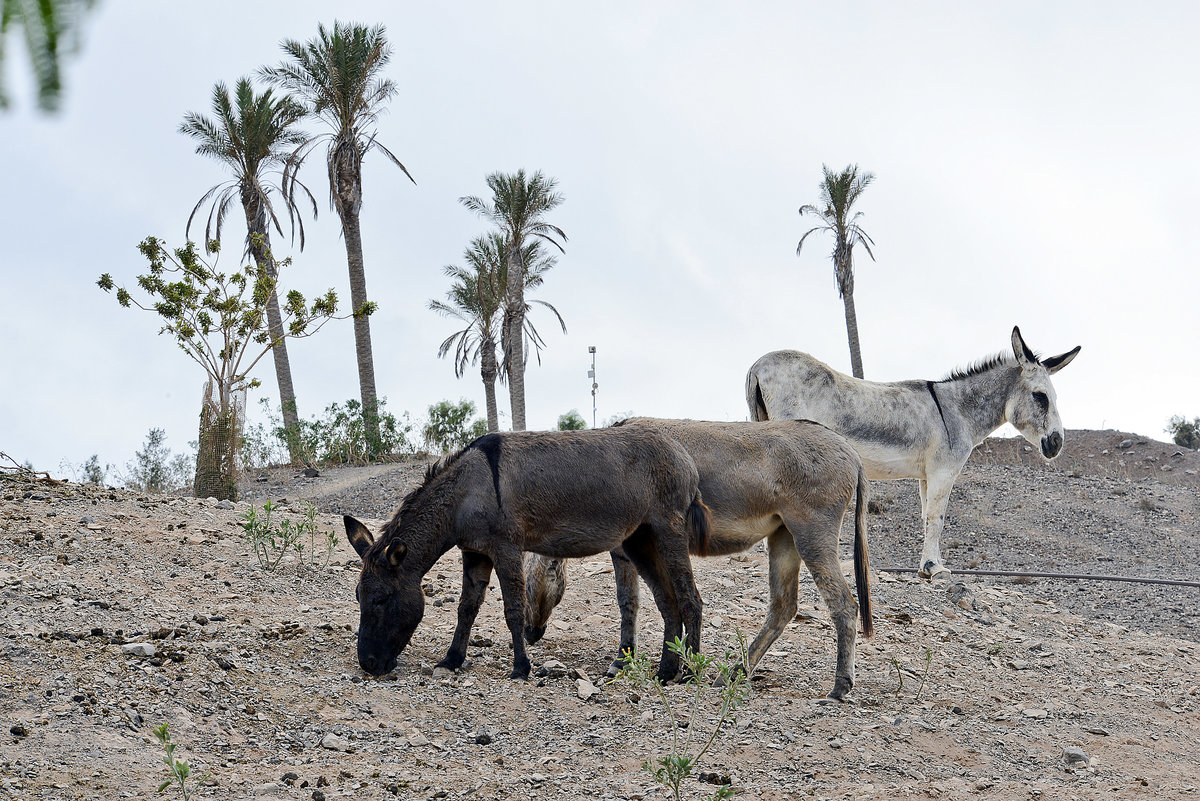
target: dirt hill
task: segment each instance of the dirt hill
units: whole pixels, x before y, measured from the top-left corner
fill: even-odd
[[[357,558],[339,533],[345,511],[380,523],[421,478],[421,464],[338,469],[309,480],[284,470],[246,479],[245,498],[279,500],[285,518],[300,520],[303,499],[317,503],[320,528],[337,533],[337,546],[327,567],[301,567],[291,558],[274,571],[261,570],[239,524],[248,502],[226,509],[206,500],[156,497],[3,475],[0,486],[0,799],[151,799],[166,774],[151,728],[166,722],[183,758],[212,775],[197,797],[219,799],[563,798],[634,799],[665,797],[640,766],[665,752],[670,730],[662,705],[650,694],[601,680],[618,637],[610,564],[604,556],[572,562],[566,599],[531,657],[545,675],[526,683],[508,680],[511,652],[494,586],[477,622],[468,669],[449,675],[433,672],[454,627],[460,570],[457,552],[448,553],[426,577],[427,615],[394,672],[380,681],[364,676],[355,660]],[[802,579],[800,614],[763,661],[745,704],[696,770],[730,782],[748,798],[1178,798],[1197,791],[1195,743],[1200,740],[1200,589],[1136,584],[964,576],[931,585],[906,574],[875,574],[876,637],[858,644],[858,679],[851,704],[819,703],[833,681],[834,635],[810,581]],[[990,440],[979,448],[953,493],[943,548],[949,567],[1103,574],[1200,580],[1199,458],[1195,452],[1117,432],[1069,431],[1064,455],[1048,465],[1019,440]],[[767,602],[766,555],[758,548],[742,555],[697,561],[697,581],[705,602],[705,648],[714,653],[760,627]],[[876,483],[870,533],[874,567],[915,567],[921,544],[914,482]],[[641,642],[649,649],[662,636],[655,612],[644,609]],[[709,797],[716,787],[690,778],[687,797]],[[682,703],[690,688],[673,685],[667,694]],[[693,731],[707,731],[702,711],[692,721]]]

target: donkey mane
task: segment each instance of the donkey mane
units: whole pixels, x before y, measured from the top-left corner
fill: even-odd
[[[1010,366],[1017,364],[1014,357],[1011,353],[1002,352],[983,358],[969,365],[965,368],[954,368],[949,375],[942,379],[942,383],[959,380],[982,374],[990,371],[999,367]]]
[[[497,505],[501,507],[499,483],[499,459],[500,437],[493,432],[476,439],[456,452],[445,456],[427,466],[422,483],[406,495],[402,500],[399,507],[393,516],[381,529],[380,543],[389,541],[399,526],[399,522],[405,510],[412,506],[437,477],[458,461],[463,455],[472,450],[482,451],[487,459],[492,473]]]
[[[400,520],[406,509],[410,508],[439,475],[456,462],[469,450],[476,446],[478,439],[456,452],[442,457],[426,467],[422,483],[405,495],[397,510],[389,521],[382,526],[376,547],[389,541],[399,527]]]

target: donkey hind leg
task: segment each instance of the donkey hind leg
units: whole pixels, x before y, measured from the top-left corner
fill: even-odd
[[[613,677],[628,663],[627,654],[632,654],[636,648],[637,640],[637,617],[639,609],[640,592],[637,569],[621,547],[610,552],[613,563],[617,597],[621,620],[619,652],[607,671],[608,676]]]
[[[688,545],[690,537],[681,518],[677,516],[671,523],[651,523],[655,546],[664,570],[663,580],[671,584],[678,604],[678,613],[682,620],[686,633],[687,649],[699,654],[701,647],[702,610],[703,603],[695,584]]]
[[[458,621],[447,655],[436,666],[452,670],[458,669],[464,662],[470,632],[487,590],[493,567],[492,561],[486,556],[480,553],[462,550],[463,568],[463,587],[458,609]]]
[[[797,551],[807,566],[828,608],[837,638],[837,663],[834,686],[827,697],[842,701],[853,687],[855,675],[855,644],[857,632],[858,605],[842,572],[838,554],[838,539],[840,531],[841,513],[808,523],[784,520],[793,536]]]
[[[947,578],[951,572],[943,564],[940,549],[940,538],[944,528],[945,512],[952,487],[957,476],[957,472],[950,475],[936,474],[921,482],[922,510],[922,517],[924,532],[923,548],[918,573],[923,578],[930,578],[943,573]]]
[[[663,682],[671,681],[679,674],[681,659],[669,649],[669,644],[683,635],[683,621],[679,611],[679,605],[673,584],[669,579],[654,539],[646,528],[641,527],[623,543],[623,550],[651,591],[663,620],[663,646],[657,676]]]
[[[510,541],[498,546],[494,556],[496,572],[503,598],[505,619],[512,637],[513,649],[513,669],[509,678],[525,679],[529,677],[531,664],[526,652],[524,636],[525,608],[525,594],[522,550]]]
[[[792,536],[786,528],[781,527],[768,537],[770,605],[763,627],[754,639],[749,649],[747,670],[752,674],[757,664],[794,618],[797,610],[798,577],[801,561]]]

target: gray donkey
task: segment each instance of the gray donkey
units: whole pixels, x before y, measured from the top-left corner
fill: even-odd
[[[846,437],[860,454],[870,480],[918,478],[924,530],[924,545],[917,572],[926,577],[949,572],[942,562],[940,540],[949,493],[975,446],[1008,421],[1049,460],[1061,452],[1064,433],[1050,376],[1069,364],[1080,351],[1080,346],[1055,357],[1039,358],[1025,343],[1017,326],[1011,334],[1012,353],[992,357],[938,381],[871,382],[844,375],[809,355],[794,350],[768,353],[752,364],[746,379],[746,398],[752,420],[803,418],[819,421]]]
[[[805,562],[829,609],[837,635],[837,666],[834,686],[828,696],[841,700],[853,687],[857,610],[867,637],[873,633],[869,585],[869,558],[866,537],[866,510],[869,486],[855,450],[841,437],[821,425],[807,421],[728,423],[634,418],[612,428],[663,432],[682,444],[699,468],[701,492],[712,516],[708,554],[723,555],[744,551],[766,537],[769,550],[770,605],[763,627],[750,645],[748,667],[751,672],[796,614],[800,563]],[[526,556],[526,638],[533,643],[541,637],[554,607],[561,599],[567,578],[562,560]],[[629,561],[626,549],[612,551],[621,621],[620,651],[609,672],[614,674],[637,643],[638,577]],[[856,490],[854,562],[858,597],[857,605],[841,570],[837,546],[843,517]]]
[[[679,672],[680,658],[665,647],[685,629],[689,647],[699,650],[702,603],[693,580],[688,549],[705,552],[708,533],[708,513],[701,500],[697,469],[685,450],[672,439],[649,429],[631,427],[590,431],[488,434],[429,468],[423,484],[407,496],[376,540],[362,523],[346,515],[347,538],[364,561],[356,591],[360,609],[358,660],[364,671],[377,676],[390,672],[425,612],[421,578],[447,550],[458,545],[463,557],[463,584],[454,639],[439,666],[454,669],[463,663],[470,631],[484,597],[494,565],[498,577],[514,651],[512,678],[526,678],[531,671],[522,636],[524,621],[523,550],[555,557],[580,557],[623,547],[653,592],[664,621],[664,645],[658,677],[669,681]]]

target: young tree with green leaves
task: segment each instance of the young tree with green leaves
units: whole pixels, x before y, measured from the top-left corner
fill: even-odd
[[[465,266],[447,265],[443,271],[453,281],[444,301],[430,300],[429,309],[466,323],[466,327],[452,334],[441,344],[438,355],[441,359],[454,348],[455,377],[462,377],[469,365],[480,364],[484,386],[489,431],[499,431],[495,384],[498,377],[503,382],[507,374],[506,365],[496,359],[496,346],[505,340],[501,325],[506,304],[508,250],[503,233],[493,232],[485,236],[475,238],[464,252]],[[541,285],[545,275],[558,261],[553,254],[542,254],[540,240],[530,240],[524,249],[522,260],[525,265],[525,291],[529,292]],[[523,326],[526,346],[539,354],[545,342],[527,315],[533,302],[545,307],[553,313],[565,334],[566,324],[553,304],[540,300],[527,301]]]
[[[368,299],[359,218],[362,202],[362,160],[370,150],[378,150],[415,184],[415,180],[395,155],[377,139],[376,122],[397,90],[394,82],[381,76],[391,52],[383,25],[370,27],[334,21],[332,31],[319,24],[317,36],[305,43],[285,39],[281,45],[288,58],[277,67],[261,69],[260,74],[265,80],[295,93],[308,104],[309,112],[327,125],[329,131],[310,137],[293,152],[286,176],[291,179],[315,147],[327,142],[326,159],[331,205],[339,215],[347,254],[362,407],[369,440],[376,446],[379,442],[378,401],[374,371],[369,316],[375,307]]]
[[[808,235],[818,231],[828,231],[834,235],[835,245],[832,254],[839,295],[843,299],[853,373],[854,377],[863,378],[863,371],[854,299],[853,247],[861,244],[874,261],[871,246],[874,242],[858,223],[862,211],[852,212],[854,204],[876,176],[869,172],[859,172],[857,165],[849,165],[841,173],[835,173],[823,164],[823,179],[819,187],[820,200],[817,205],[807,204],[799,208],[799,216],[811,215],[820,219],[821,223],[808,231],[801,237],[796,250],[798,256]]]
[[[465,196],[459,199],[463,205],[496,225],[504,236],[508,252],[503,329],[504,333],[503,346],[509,386],[513,430],[520,431],[526,429],[524,372],[526,357],[523,334],[526,305],[524,298],[526,264],[524,258],[526,244],[532,239],[545,240],[563,253],[567,236],[561,229],[546,220],[546,216],[565,200],[556,190],[556,181],[538,171],[527,177],[523,169],[511,174],[496,172],[487,176],[486,182],[493,195],[489,202],[475,196]]]
[[[205,370],[213,391],[213,404],[205,403],[202,414],[194,491],[197,496],[236,500],[236,457],[239,445],[241,420],[235,417],[234,394],[259,383],[248,375],[274,345],[266,317],[266,305],[278,282],[278,272],[291,263],[290,259],[276,264],[275,274],[251,264],[228,274],[201,259],[193,242],[171,252],[159,240],[150,236],[137,246],[150,265],[149,272],[137,277],[137,284],[148,298],[141,302],[105,272],[96,283],[107,293],[115,288],[118,304],[155,312],[162,320],[161,334],[170,334],[182,350]],[[297,338],[313,335],[336,314],[337,296],[332,289],[309,304],[301,293],[294,290],[287,293],[282,320],[286,336]]]
[[[276,268],[270,242],[270,227],[283,234],[272,196],[280,197],[294,234],[298,229],[301,251],[304,246],[304,227],[293,193],[285,193],[280,185],[268,181],[269,172],[278,171],[281,177],[290,152],[308,138],[296,125],[308,114],[305,107],[288,96],[274,96],[270,89],[258,95],[247,78],[242,78],[236,85],[232,99],[224,82],[215,83],[212,96],[212,118],[189,111],[178,131],[197,141],[196,152],[227,165],[234,177],[209,189],[200,199],[188,220],[187,233],[200,207],[211,201],[204,241],[220,240],[224,221],[230,205],[240,199],[247,227],[246,250],[254,259],[260,271],[275,277]],[[298,445],[298,410],[277,294],[272,290],[267,303],[267,316],[289,457],[294,464],[304,460]],[[317,211],[315,200],[303,183],[294,183],[307,196],[315,218]]]

